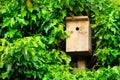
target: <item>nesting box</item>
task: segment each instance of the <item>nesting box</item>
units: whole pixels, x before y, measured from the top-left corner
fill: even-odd
[[[70,32],[70,36],[66,39],[66,51],[68,54],[75,55],[80,55],[87,56],[92,55],[91,50],[92,50],[91,47],[91,30],[89,22],[89,20],[88,16],[79,16],[75,17],[67,17],[66,20],[66,29]]]

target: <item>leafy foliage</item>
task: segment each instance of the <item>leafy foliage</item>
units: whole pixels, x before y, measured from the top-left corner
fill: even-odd
[[[120,35],[119,25],[120,27],[119,21],[120,17],[118,16],[120,16],[119,12],[120,12],[119,8],[120,4],[119,4],[115,2],[111,2],[111,3],[107,1],[105,1],[106,4],[105,5],[101,5],[101,12],[96,10],[95,14],[97,14],[94,16],[100,15],[100,16],[99,20],[97,16],[95,19],[95,24],[93,24],[94,33],[95,35],[94,34],[94,38],[96,41],[96,49],[95,54],[100,57],[98,58],[102,61],[102,65],[105,66],[109,66],[107,65],[113,66],[118,65],[120,64],[119,60],[120,52],[120,45],[119,47],[120,39],[119,37]]]
[[[1,0],[0,3],[0,79],[7,80],[13,79],[18,80],[24,79],[26,80],[30,79],[37,80],[41,79],[46,80],[52,79],[53,80],[59,80],[63,79],[68,80],[100,80],[98,79],[105,80],[115,80],[120,79],[120,66],[119,68],[120,62],[119,58],[120,56],[120,32],[119,28],[120,24],[119,22],[120,18],[120,9],[119,7],[120,5],[118,0],[100,0],[102,1],[96,0],[71,0],[73,1],[67,0],[11,0],[5,0],[7,1]],[[92,29],[93,33],[93,47],[94,55],[98,56],[98,60],[96,64],[96,65],[100,65],[103,67],[101,67],[97,70],[81,70],[77,71],[77,72],[72,69],[69,64],[71,60],[70,56],[66,55],[64,51],[65,47],[64,46],[63,47],[65,38],[68,36],[68,32],[65,29],[65,17],[68,16],[80,16],[83,15],[88,15],[90,19]]]
[[[39,79],[43,77],[45,73],[51,71],[51,69],[53,69],[59,67],[63,67],[64,70],[64,67],[69,68],[69,66],[67,66],[70,60],[65,54],[63,51],[58,51],[54,49],[50,50],[46,50],[45,47],[46,47],[42,40],[44,40],[44,37],[42,36],[36,36],[34,37],[28,37],[21,39],[16,40],[15,42],[11,44],[12,43],[7,42],[7,44],[5,40],[1,40],[4,42],[3,46],[2,46],[0,51],[1,51],[0,71],[4,73],[2,73],[0,74],[3,79],[7,78],[10,79],[31,79],[31,78],[35,79]],[[67,65],[64,65],[65,63]],[[61,65],[62,63],[63,65]],[[2,54],[3,53],[5,54]]]
[[[76,80],[119,80],[120,78],[119,74],[120,74],[119,70],[120,68],[120,67],[116,66],[112,67],[111,69],[111,67],[105,68],[102,67],[100,68],[96,71],[92,71],[92,72],[88,70],[82,70],[78,72],[75,74],[76,78]]]

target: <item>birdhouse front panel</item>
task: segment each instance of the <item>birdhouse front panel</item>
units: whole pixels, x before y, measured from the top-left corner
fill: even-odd
[[[66,29],[70,32],[70,36],[66,39],[66,52],[90,52],[91,51],[91,36],[90,29],[89,20],[87,16],[83,16],[81,17],[77,17],[71,18],[73,17],[67,17],[66,20]],[[88,53],[90,54],[92,53]]]

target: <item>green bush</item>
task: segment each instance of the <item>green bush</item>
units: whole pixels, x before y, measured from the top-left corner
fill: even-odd
[[[47,47],[43,42],[45,38],[43,37],[45,36],[31,36],[33,37],[28,37],[21,39],[16,40],[14,43],[6,43],[5,40],[1,40],[6,44],[1,44],[4,45],[0,48],[1,53],[0,70],[1,71],[0,75],[1,75],[0,77],[4,79],[6,78],[11,79],[40,79],[47,75],[48,76],[47,74],[54,71],[54,69],[58,71],[56,72],[66,71],[66,69],[68,70],[71,68],[68,65],[68,64],[70,60],[65,54],[63,51],[61,51],[54,49],[49,50],[44,48]],[[51,77],[53,76],[49,76],[49,78]],[[2,54],[3,53],[5,54]]]
[[[42,80],[40,79],[47,80],[65,80],[119,80],[120,78],[120,66],[119,68],[120,62],[119,58],[120,56],[120,32],[119,28],[120,24],[119,19],[120,21],[120,9],[119,7],[120,5],[117,0],[100,0],[102,1],[96,0],[71,0],[73,1],[67,0],[66,1],[60,0],[11,0],[6,0],[8,1],[1,0],[0,3],[0,79],[4,80],[27,80],[31,79],[36,80]],[[68,16],[82,16],[86,15],[89,16],[92,29],[93,49],[93,53],[98,57],[96,65],[100,65],[101,66],[98,70],[94,70],[94,69],[91,71],[87,69],[83,70],[75,71],[71,68],[69,64],[71,60],[70,56],[66,55],[64,51],[65,47],[64,44],[65,40],[69,34],[70,33],[65,30],[65,17]]]

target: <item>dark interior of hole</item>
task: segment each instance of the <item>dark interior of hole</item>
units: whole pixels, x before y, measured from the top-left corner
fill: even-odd
[[[79,30],[79,27],[76,27],[76,30]]]

